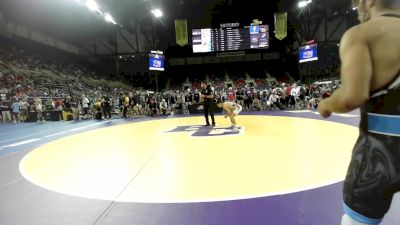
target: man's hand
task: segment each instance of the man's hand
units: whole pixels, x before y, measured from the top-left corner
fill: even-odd
[[[318,105],[318,111],[322,117],[327,118],[331,116],[332,112],[329,110],[328,109],[328,104],[330,103],[326,101],[328,100],[325,100],[321,101]]]

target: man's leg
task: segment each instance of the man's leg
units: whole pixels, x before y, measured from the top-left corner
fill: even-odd
[[[237,132],[238,131],[238,127],[236,126],[236,122],[235,118],[236,114],[232,113],[230,116],[231,124],[232,122],[232,127],[233,131]]]
[[[206,121],[206,125],[209,126],[210,125],[208,116],[209,112],[209,106],[206,102],[204,105],[204,112]]]
[[[214,112],[213,105],[210,105],[209,108],[209,112],[211,116],[212,124],[214,127],[215,125]]]
[[[126,115],[127,111],[127,107],[125,106],[123,106],[123,117],[126,118],[127,116]]]
[[[229,116],[232,124],[232,126],[236,126],[235,113],[234,115],[233,113]]]

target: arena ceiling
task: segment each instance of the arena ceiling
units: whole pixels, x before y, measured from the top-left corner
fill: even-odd
[[[161,8],[164,13],[157,33],[166,44],[174,43],[174,30],[173,21],[178,18],[188,18],[189,28],[217,26],[221,23],[228,22],[239,22],[244,25],[250,23],[252,19],[257,18],[262,20],[269,24],[274,24],[273,12],[279,11],[287,11],[301,20],[302,11],[296,7],[298,1],[284,0],[271,0],[262,2],[254,0],[139,0],[97,0],[97,2],[104,11],[108,12],[122,25],[123,29],[133,32],[135,23],[146,25],[151,25],[153,21],[150,11],[153,7]],[[0,10],[6,18],[29,26],[79,46],[83,45],[94,38],[104,38],[113,34],[113,30],[118,29],[115,25],[106,22],[100,17],[91,12],[82,4],[83,0],[1,0],[0,5]],[[314,0],[313,8],[315,12],[328,8],[334,11],[340,11],[349,7],[351,0]]]

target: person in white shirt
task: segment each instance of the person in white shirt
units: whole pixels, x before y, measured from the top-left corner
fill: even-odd
[[[38,96],[35,100],[35,107],[37,114],[37,122],[46,122],[43,116],[43,106],[42,101]]]
[[[298,106],[297,102],[298,104],[300,101],[300,97],[299,99],[300,94],[300,90],[301,86],[294,85],[291,91],[291,96],[294,98],[295,108],[299,107]]]
[[[88,114],[89,104],[90,101],[89,100],[84,94],[82,97],[82,105],[84,116],[86,116]]]
[[[270,102],[272,110],[273,108],[274,110],[274,106],[278,107],[277,106],[278,97],[277,95],[272,93],[269,97],[268,101]]]
[[[166,115],[167,110],[168,106],[165,99],[162,99],[162,100],[159,105],[160,110],[163,115]]]
[[[28,113],[29,103],[28,104],[26,97],[25,99],[24,97],[20,103],[20,110],[21,108],[20,117],[21,121],[25,122],[26,121],[28,117]]]
[[[291,96],[295,97],[295,98],[299,96],[300,92],[299,94],[299,89],[297,85],[293,85],[293,87],[291,91]]]

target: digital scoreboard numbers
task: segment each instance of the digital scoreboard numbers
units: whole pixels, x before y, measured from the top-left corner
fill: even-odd
[[[224,49],[219,50],[222,51],[230,51],[241,50],[246,48],[245,43],[246,43],[245,39],[247,39],[244,37],[245,33],[243,33],[243,29],[237,28],[236,29],[232,28],[228,28],[225,30],[226,42],[226,48]]]
[[[215,52],[234,51],[250,49],[267,48],[269,47],[269,31],[267,25],[259,25],[242,28],[234,27],[225,27],[210,29],[209,28],[203,29],[192,29],[192,37],[193,51],[194,53],[207,52]]]

